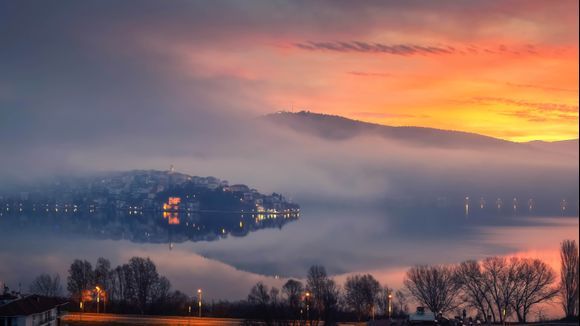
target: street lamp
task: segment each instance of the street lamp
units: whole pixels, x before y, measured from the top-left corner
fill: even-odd
[[[99,313],[100,305],[100,299],[102,295],[103,297],[103,313],[107,312],[106,311],[106,294],[105,290],[100,288],[99,286],[95,286],[95,288],[97,295],[97,313]]]
[[[388,317],[389,321],[391,319],[392,311],[392,294],[390,291],[388,294]]]
[[[198,289],[197,291],[198,295],[198,305],[199,313],[199,317],[202,317],[202,289]]]
[[[97,295],[97,313],[99,313],[100,298],[100,294],[101,290],[99,286],[96,286],[95,288]]]
[[[308,322],[308,324],[310,320],[309,315],[309,309],[310,307],[309,302],[310,296],[310,292],[306,292],[305,294],[306,306],[306,319]]]

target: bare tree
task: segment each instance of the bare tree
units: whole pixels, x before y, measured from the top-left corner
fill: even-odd
[[[259,282],[252,287],[248,296],[247,301],[252,305],[255,310],[256,315],[259,316],[266,325],[272,325],[272,313],[270,307],[271,300],[270,291],[268,287],[261,282]]]
[[[122,265],[118,266],[112,271],[112,283],[114,284],[113,289],[113,297],[122,302],[130,302],[135,296],[135,289],[132,282],[132,272],[130,267],[127,263]]]
[[[322,316],[325,325],[334,325],[336,322],[336,313],[337,313],[340,295],[340,288],[333,279],[327,278],[324,284],[322,296],[322,302],[323,312]]]
[[[514,257],[509,259],[504,257],[489,257],[484,260],[482,264],[485,288],[490,297],[495,310],[494,315],[499,318],[499,322],[503,323],[507,317],[512,314],[513,303],[519,286],[519,281],[522,265],[519,259]]]
[[[91,263],[85,260],[81,261],[81,260],[76,259],[71,265],[69,269],[69,275],[67,278],[67,289],[71,294],[74,297],[80,300],[82,296],[82,292],[86,290],[92,289],[94,277],[93,271]]]
[[[310,268],[308,272],[306,289],[311,294],[313,306],[317,314],[317,318],[323,318],[326,324],[331,324],[336,313],[340,291],[334,280],[329,278],[324,267],[316,265]]]
[[[309,268],[307,279],[307,290],[311,295],[314,310],[317,312],[318,316],[322,315],[324,307],[324,293],[326,289],[328,278],[325,268],[323,266],[315,265]]]
[[[483,316],[485,321],[488,321],[488,315],[491,314],[492,320],[495,320],[495,313],[492,307],[492,299],[487,290],[486,278],[483,274],[481,266],[479,262],[472,260],[460,263],[455,270],[455,275],[458,286],[461,288],[461,299],[470,307],[475,309]]]
[[[163,302],[167,302],[170,295],[171,284],[169,280],[164,276],[159,276],[158,281],[154,284],[152,294],[152,301]]]
[[[304,288],[302,283],[293,279],[289,279],[282,287],[282,292],[285,298],[292,315],[294,315],[298,312],[300,305],[302,293],[304,292]]]
[[[110,281],[110,274],[111,266],[110,261],[104,258],[99,257],[95,266],[94,273],[94,281],[95,285],[98,285],[103,288],[108,290]]]
[[[560,294],[562,301],[563,310],[568,318],[573,317],[577,317],[579,313],[579,253],[578,246],[574,240],[565,240],[561,245],[560,253],[561,261],[561,275]]]
[[[379,292],[381,288],[379,283],[371,274],[367,274],[363,275],[355,275],[347,277],[344,287],[345,293],[345,300],[347,304],[356,314],[359,321],[364,317],[370,317],[374,310],[376,302],[377,304]]]
[[[51,297],[56,297],[62,295],[62,286],[60,281],[60,277],[57,273],[53,277],[48,274],[41,274],[35,278],[32,282],[30,286],[30,292],[34,294],[46,296]]]
[[[513,307],[516,313],[519,322],[526,323],[527,317],[530,312],[532,307],[540,303],[553,299],[558,293],[558,289],[552,285],[556,282],[556,275],[552,268],[545,263],[538,259],[521,259],[518,268],[519,274],[518,274],[516,290],[514,294]]]
[[[396,312],[400,315],[405,315],[407,314],[409,309],[408,307],[406,294],[402,291],[401,290],[397,290],[396,292],[395,290],[395,312]]]
[[[265,307],[269,305],[271,299],[268,287],[261,282],[259,282],[252,287],[248,296],[248,302],[255,305]]]
[[[405,286],[411,295],[419,302],[429,308],[432,312],[437,313],[441,312],[444,313],[451,310],[457,306],[456,298],[459,288],[455,281],[453,268],[446,266],[415,266],[408,270],[404,282]]]
[[[154,299],[155,288],[158,286],[159,280],[159,275],[153,262],[149,258],[133,257],[129,260],[130,274],[130,282],[134,288],[135,300],[141,313],[144,313],[149,303],[151,303]]]

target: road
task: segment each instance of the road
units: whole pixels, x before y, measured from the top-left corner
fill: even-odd
[[[113,326],[140,325],[148,325],[163,326],[167,325],[196,326],[236,326],[243,325],[243,320],[239,319],[221,318],[205,318],[191,317],[169,316],[154,316],[132,315],[84,313],[68,313],[61,318],[61,325],[76,326],[100,326],[109,325]],[[340,326],[359,326],[366,325],[366,323],[339,323]],[[318,326],[324,326],[324,322],[319,322]],[[251,324],[255,326],[260,324]]]
[[[70,313],[62,317],[62,324],[65,325],[147,325],[168,325],[199,326],[203,325],[212,326],[237,326],[242,324],[242,320],[236,319],[214,318],[183,317],[175,316],[152,316],[130,315],[106,314],[80,313]]]

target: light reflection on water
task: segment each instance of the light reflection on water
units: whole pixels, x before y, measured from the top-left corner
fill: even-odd
[[[80,216],[64,219],[53,216],[1,216],[0,223],[0,279],[15,288],[20,282],[25,290],[31,279],[42,272],[65,274],[73,258],[84,258],[94,262],[101,256],[109,258],[113,265],[125,262],[132,256],[148,256],[156,262],[161,273],[168,276],[175,288],[191,292],[202,286],[209,299],[227,298],[236,299],[245,298],[251,285],[259,280],[281,286],[286,277],[303,277],[311,264],[323,264],[340,282],[350,272],[372,272],[381,282],[397,287],[401,285],[404,271],[409,266],[417,264],[451,263],[494,255],[507,255],[512,254],[542,258],[558,269],[557,248],[563,239],[578,239],[578,217],[547,217],[484,213],[472,208],[468,217],[464,216],[463,207],[389,210],[369,208],[350,209],[309,206],[303,208],[301,218],[280,216],[204,215],[181,217],[179,225],[173,225],[161,216]]]

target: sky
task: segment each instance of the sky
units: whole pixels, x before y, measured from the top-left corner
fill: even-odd
[[[549,141],[578,138],[578,1],[572,1],[367,1],[363,3],[346,1],[173,1],[104,1],[64,1],[54,4],[30,1],[1,1],[0,6],[0,124],[3,138],[15,132],[23,134],[10,143],[15,147],[50,142],[65,146],[73,136],[87,146],[100,142],[109,142],[127,134],[135,135],[145,128],[153,131],[158,138],[182,137],[191,128],[213,131],[216,127],[229,128],[240,117],[252,117],[280,110],[308,110],[390,125],[408,125],[467,131],[515,141],[544,140]]]
[[[270,1],[103,1],[62,1],[57,4],[29,1],[0,1],[0,152],[0,177],[4,179],[33,179],[39,176],[117,170],[146,169],[166,170],[171,164],[181,172],[204,176],[212,175],[236,183],[245,183],[265,192],[279,192],[305,200],[314,194],[331,198],[384,198],[386,193],[402,197],[403,193],[463,191],[490,192],[537,192],[538,186],[552,196],[577,193],[578,153],[577,145],[560,152],[490,148],[442,148],[435,144],[420,146],[369,136],[333,141],[289,130],[256,118],[280,110],[308,110],[390,125],[410,125],[467,131],[516,141],[578,139],[578,3],[573,1],[444,1],[432,2]]]

